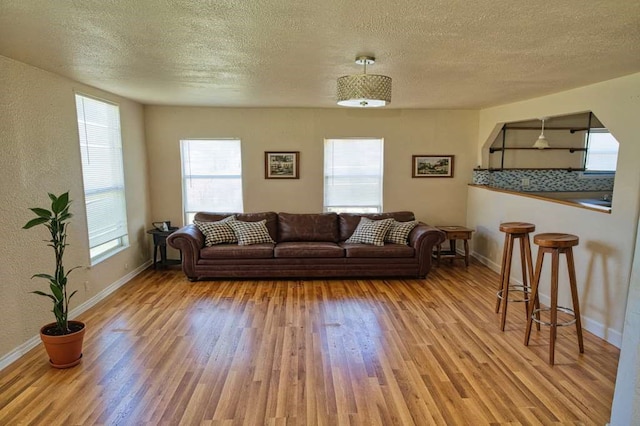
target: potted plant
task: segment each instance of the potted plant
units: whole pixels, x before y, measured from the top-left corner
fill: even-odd
[[[57,321],[46,325],[40,329],[40,335],[49,356],[51,365],[56,368],[67,368],[75,366],[82,360],[82,344],[85,331],[85,324],[79,321],[68,321],[69,301],[77,291],[67,294],[68,275],[78,266],[65,272],[63,261],[64,252],[67,245],[67,228],[68,222],[72,215],[69,211],[70,203],[68,192],[57,197],[49,192],[48,196],[51,200],[51,210],[40,208],[29,208],[37,216],[29,221],[23,228],[28,229],[42,224],[49,230],[51,239],[47,241],[49,246],[53,248],[55,255],[55,270],[54,274],[39,273],[31,276],[48,280],[50,293],[39,291],[31,292],[51,299],[53,303],[53,312]]]

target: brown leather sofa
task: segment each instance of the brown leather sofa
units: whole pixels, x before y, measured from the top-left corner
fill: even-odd
[[[402,276],[424,278],[431,268],[432,247],[444,241],[444,232],[420,222],[409,234],[408,245],[387,243],[383,246],[345,243],[357,227],[363,215],[374,220],[392,218],[400,222],[415,220],[413,212],[399,212],[375,214],[338,214],[334,213],[312,214],[296,214],[271,212],[236,214],[237,220],[248,222],[266,220],[266,226],[271,237],[277,244],[265,243],[243,246],[236,244],[220,244],[209,247],[204,246],[205,237],[195,225],[187,225],[170,235],[167,240],[170,246],[180,250],[182,254],[182,269],[191,281],[206,278],[348,277],[379,277]],[[232,214],[205,213],[196,213],[195,220],[203,222],[221,220]]]

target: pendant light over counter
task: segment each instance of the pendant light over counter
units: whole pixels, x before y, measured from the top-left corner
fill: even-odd
[[[375,63],[375,58],[370,56],[360,56],[356,58],[356,64],[363,65],[364,69],[363,74],[349,75],[338,78],[337,83],[337,101],[338,105],[350,107],[361,107],[366,108],[387,106],[391,101],[392,78],[383,75],[367,74],[367,65],[371,65]]]
[[[550,147],[549,143],[546,138],[544,134],[544,124],[548,117],[541,117],[540,119],[542,122],[542,127],[540,136],[538,138],[533,145],[533,148],[541,149],[545,149]]]

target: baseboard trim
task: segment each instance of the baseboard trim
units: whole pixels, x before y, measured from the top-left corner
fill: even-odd
[[[75,318],[89,309],[134,278],[149,267],[153,262],[150,260],[140,266],[107,287],[93,297],[69,312],[70,320]]]
[[[611,328],[608,328],[603,324],[583,315],[581,317],[583,328],[596,336],[619,348],[621,347],[622,339],[622,333]],[[495,272],[499,274],[501,266],[491,260],[480,254],[472,251],[471,256]],[[546,294],[539,294],[541,304],[548,305],[550,304],[550,297]],[[522,285],[521,281],[511,277],[510,283]]]
[[[29,339],[25,342],[17,347],[13,350],[0,359],[0,371],[7,367],[17,360],[22,356],[35,347],[41,343],[39,335],[36,335]]]
[[[92,307],[118,289],[130,281],[146,269],[152,264],[151,259],[110,285],[97,294],[69,312],[69,319],[74,319],[78,316]],[[0,372],[40,343],[40,337],[37,335],[30,338],[25,342],[8,353],[0,359]]]

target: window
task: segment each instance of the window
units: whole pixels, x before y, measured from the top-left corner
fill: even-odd
[[[76,95],[76,101],[80,147],[81,155],[91,263],[93,265],[128,246],[128,240],[122,146],[119,109],[117,105],[80,95]]]
[[[588,136],[588,141],[585,141],[588,150],[586,156],[585,168],[587,172],[615,172],[616,168],[618,153],[619,143],[611,134],[607,129],[591,129]]]
[[[243,212],[241,149],[240,140],[234,139],[225,140],[182,140],[181,144],[183,196],[183,207],[185,224],[192,223],[195,213],[200,211],[221,212]]]
[[[326,139],[324,149],[324,212],[371,213],[382,212],[383,154],[383,139]]]

